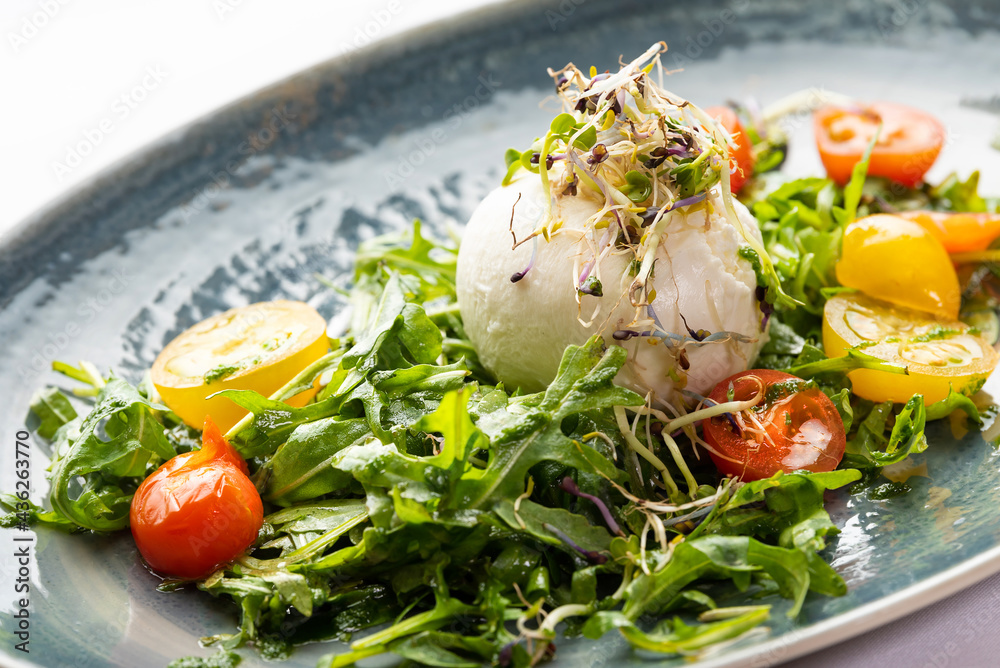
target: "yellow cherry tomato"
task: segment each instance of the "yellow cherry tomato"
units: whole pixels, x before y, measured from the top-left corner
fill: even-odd
[[[181,334],[167,345],[154,362],[151,372],[152,380],[164,403],[192,427],[201,428],[209,414],[224,433],[248,413],[225,397],[207,397],[224,389],[253,390],[265,396],[273,394],[303,369],[328,351],[325,320],[306,303],[291,301],[271,301],[229,310],[198,323]],[[310,389],[286,401],[295,406],[303,405],[316,393]]]
[[[890,401],[903,403],[915,394],[923,395],[926,405],[945,398],[951,389],[970,396],[979,390],[998,362],[998,355],[991,345],[966,324],[956,320],[941,319],[916,311],[895,306],[855,293],[835,296],[827,301],[824,309],[823,338],[825,353],[830,357],[844,356],[850,347],[858,347],[866,353],[887,362],[907,366],[908,376],[868,369],[859,369],[849,373],[855,395],[877,402]]]
[[[957,320],[961,298],[959,284],[955,269],[941,242],[918,223],[892,215],[878,214],[859,219],[845,229],[841,256],[835,268],[837,280],[844,286],[856,289],[868,295],[903,307],[924,311],[949,320]]]

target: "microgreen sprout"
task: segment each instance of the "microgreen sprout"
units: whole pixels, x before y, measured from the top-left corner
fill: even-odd
[[[523,279],[533,267],[537,256],[538,246],[538,238],[537,236],[533,238],[532,250],[528,265],[522,270],[511,275],[510,280],[512,283],[516,283]]]
[[[607,556],[598,552],[587,550],[576,543],[565,533],[556,527],[547,523],[543,523],[543,528],[554,535],[562,542],[580,554],[590,562],[596,564],[603,564],[607,562],[608,558]]]
[[[590,236],[594,257],[586,262],[575,287],[579,304],[579,294],[598,296],[584,281],[615,248],[632,253],[639,268],[631,284],[625,288],[630,303],[637,309],[632,329],[646,320],[644,308],[651,300],[648,284],[659,247],[665,240],[672,210],[702,205],[721,211],[759,257],[761,272],[774,302],[790,305],[795,302],[783,294],[773,267],[761,242],[740,222],[733,205],[733,196],[728,186],[729,154],[732,137],[696,105],[661,87],[664,73],[660,58],[666,45],[656,42],[638,58],[622,66],[618,72],[584,73],[571,63],[558,71],[548,70],[564,109],[551,122],[547,132],[523,152],[510,149],[504,158],[509,169],[503,183],[509,183],[520,169],[538,174],[544,195],[544,215],[532,235],[549,240],[562,226],[559,201],[568,197],[589,199],[601,207],[584,225],[584,233]],[[612,220],[621,234],[607,238],[603,231]],[[517,282],[531,268],[512,275],[511,280]],[[622,341],[636,334],[621,334]]]
[[[581,491],[573,479],[567,476],[563,478],[559,488],[575,496],[589,500],[596,506],[606,523],[613,533],[620,536],[625,535],[617,523],[607,505],[601,498]]]

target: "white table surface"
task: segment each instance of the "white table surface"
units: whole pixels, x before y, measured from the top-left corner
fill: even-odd
[[[171,2],[129,2],[125,0],[1,0],[0,5],[0,78],[6,92],[0,108],[0,193],[0,234],[67,189],[158,137],[234,99],[343,52],[347,45],[359,43],[358,28],[376,20],[378,40],[466,9],[492,4],[495,0],[175,0]],[[787,664],[796,668],[846,666],[941,668],[1000,666],[1000,605],[1000,576],[994,576],[950,598],[854,639]],[[70,167],[70,148],[85,138],[100,138],[92,152]],[[37,17],[47,7],[47,18]]]

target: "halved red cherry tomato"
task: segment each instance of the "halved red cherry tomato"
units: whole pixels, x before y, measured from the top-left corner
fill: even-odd
[[[937,119],[923,111],[902,105],[884,102],[878,102],[855,108],[823,107],[814,114],[814,129],[820,156],[829,177],[842,186],[849,181],[854,166],[860,161],[880,122],[882,129],[872,152],[868,170],[868,175],[885,177],[910,187],[918,184],[937,158],[945,140],[945,128]]]
[[[769,477],[779,471],[789,472],[799,470],[821,472],[834,470],[842,459],[846,445],[844,426],[836,407],[822,391],[796,376],[772,370],[750,370],[733,375],[717,384],[710,396],[715,403],[750,400],[761,390],[765,396],[757,406],[738,413],[713,417],[702,421],[704,438],[714,451],[710,455],[720,473],[748,481]]]
[[[201,578],[211,573],[219,566],[229,562],[244,552],[256,539],[263,522],[263,507],[259,494],[249,478],[246,463],[226,441],[211,418],[206,418],[201,450],[179,455],[169,460],[140,485],[133,498],[130,511],[131,530],[138,549],[151,568],[163,574],[186,578]]]
[[[727,107],[717,106],[704,109],[707,114],[718,121],[732,136],[737,145],[730,149],[731,173],[730,178],[731,188],[734,193],[738,192],[748,180],[752,177],[756,160],[752,150],[752,144],[742,124],[734,111]]]
[[[1000,237],[1000,213],[953,213],[929,211],[906,211],[894,214],[920,224],[939,240],[949,253],[967,252],[985,250],[996,238]]]

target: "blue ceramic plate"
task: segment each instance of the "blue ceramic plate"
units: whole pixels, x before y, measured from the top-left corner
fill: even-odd
[[[823,1],[623,2],[564,0],[558,3],[517,2],[461,17],[316,68],[238,102],[146,149],[26,222],[0,244],[0,417],[2,490],[14,489],[14,438],[26,425],[29,396],[40,385],[60,381],[48,368],[53,359],[88,360],[137,381],[165,343],[188,326],[223,309],[278,297],[306,300],[335,321],[344,304],[315,275],[344,281],[358,241],[421,218],[438,232],[463,223],[479,199],[500,181],[504,148],[525,145],[546,127],[552,112],[539,106],[552,91],[544,68],[569,62],[615,69],[620,54],[633,58],[658,39],[670,43],[664,64],[677,70],[666,86],[705,105],[752,95],[765,103],[804,88],[917,104],[945,120],[952,138],[930,178],[981,168],[984,192],[1000,193],[1000,153],[987,148],[996,130],[1000,102],[988,88],[1000,66],[1000,2],[917,2],[874,6]],[[1000,468],[997,455],[977,434],[955,435],[942,423],[930,435],[932,446],[907,473],[913,492],[887,502],[833,494],[828,505],[842,531],[828,555],[851,589],[843,599],[811,598],[795,624],[777,610],[771,628],[704,660],[710,666],[771,665],[878,626],[1000,570]],[[18,565],[9,555],[0,562],[3,663],[11,665],[160,667],[178,656],[209,653],[198,646],[198,637],[233,629],[236,614],[226,603],[195,592],[157,593],[156,580],[140,565],[128,535],[105,538],[39,532],[31,540],[30,656],[16,653],[9,633]],[[556,666],[649,665],[612,633],[599,642],[571,641],[561,645]],[[819,172],[807,115],[786,120],[794,141],[787,170],[798,175]],[[37,499],[46,493],[42,442],[31,437],[31,481]],[[311,668],[328,646],[302,647],[285,666]],[[264,665],[248,651],[244,666]],[[5,531],[4,554],[15,543]]]

